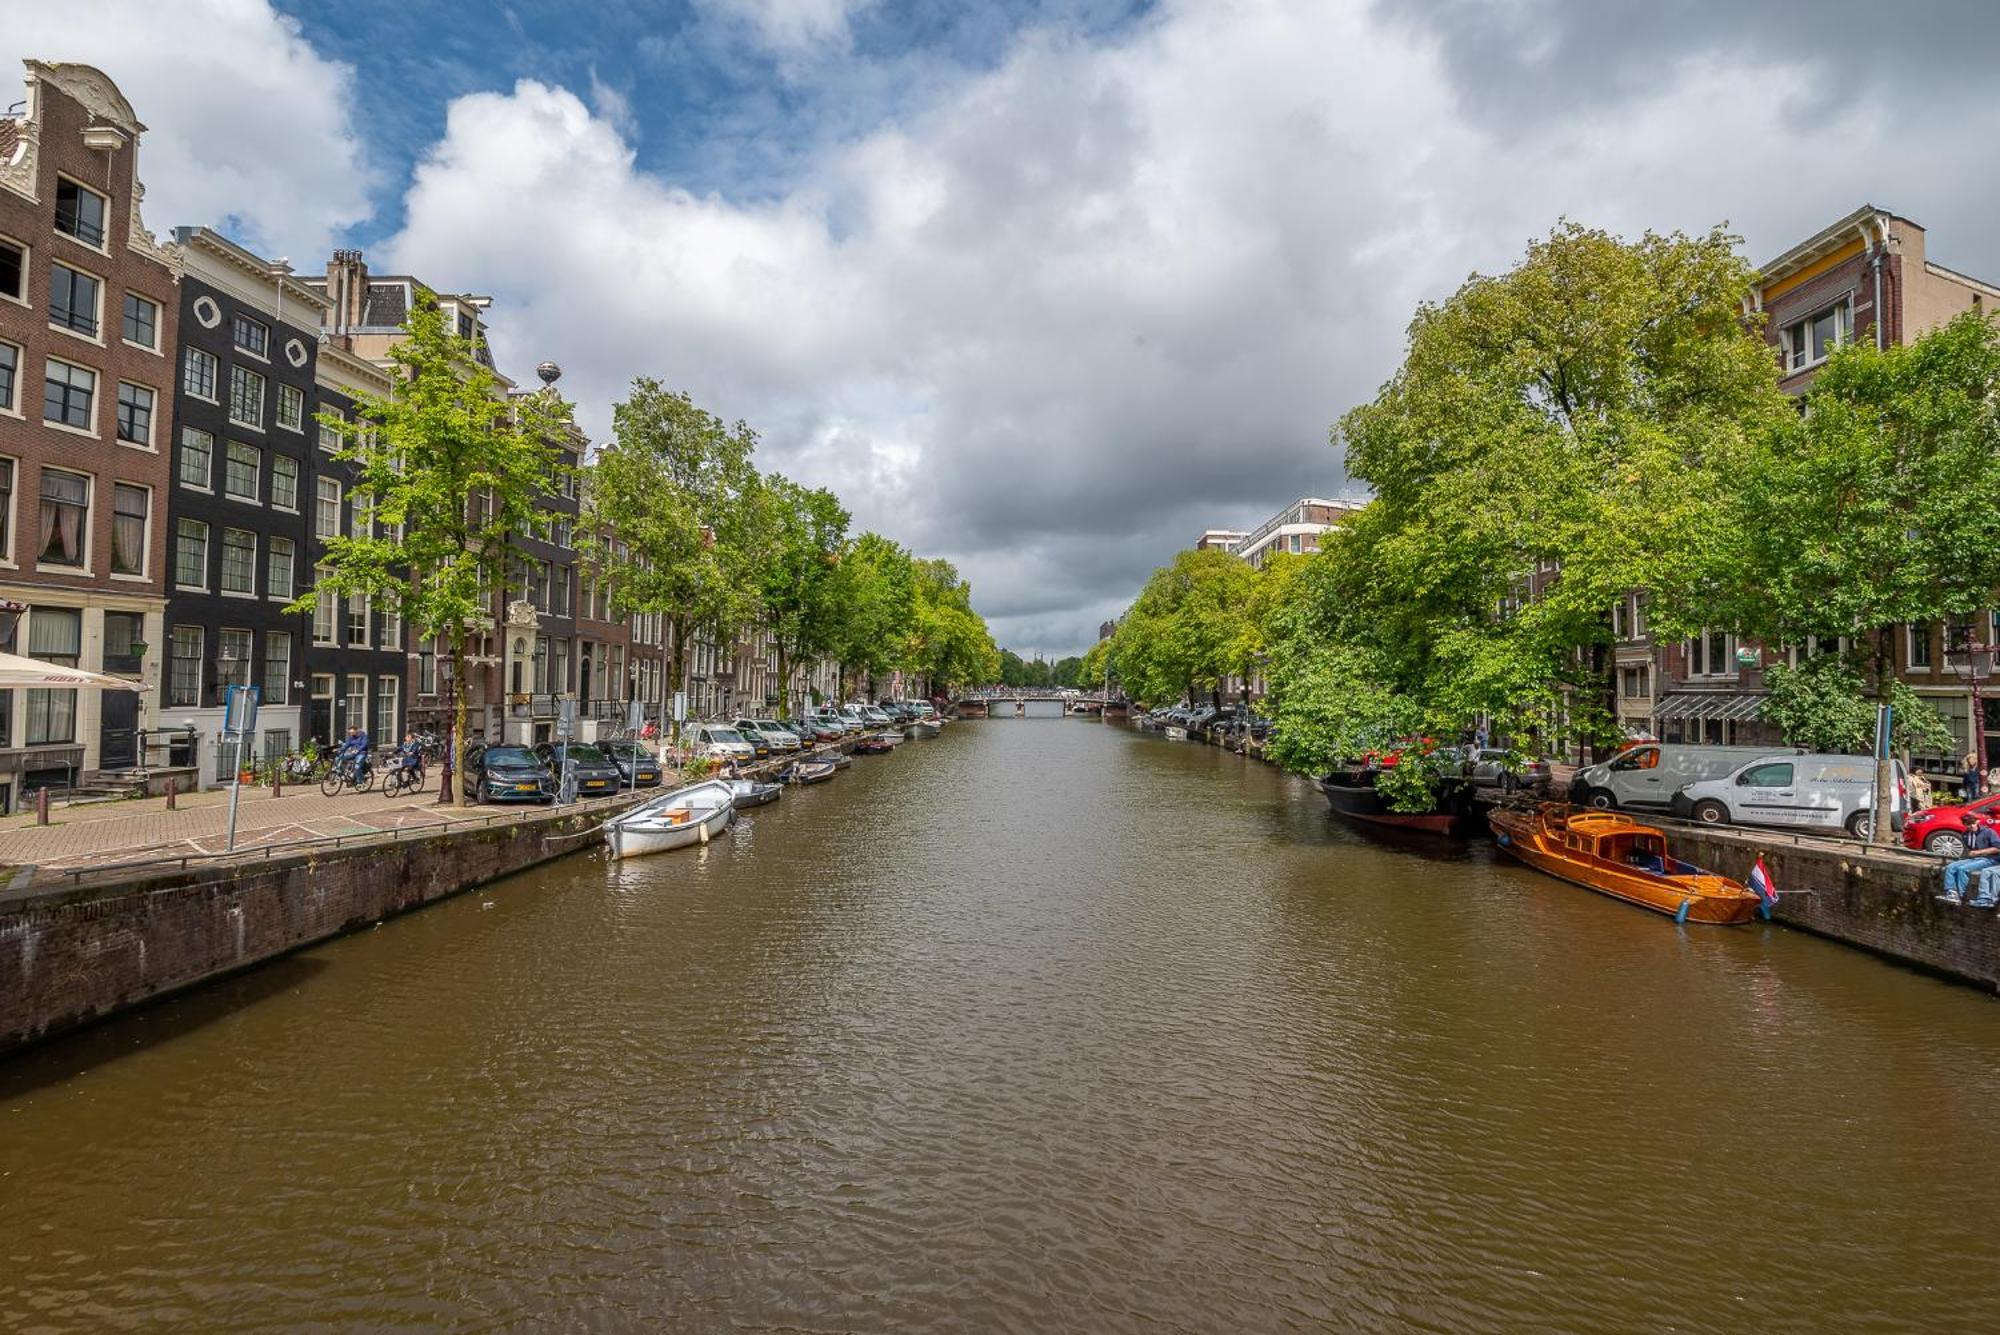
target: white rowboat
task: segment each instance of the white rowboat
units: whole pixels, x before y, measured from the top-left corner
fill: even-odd
[[[664,793],[604,823],[604,831],[611,858],[620,859],[667,851],[697,843],[705,843],[729,827],[735,814],[732,789],[727,781],[709,780]]]

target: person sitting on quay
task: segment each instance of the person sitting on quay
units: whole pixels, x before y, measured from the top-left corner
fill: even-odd
[[[1993,822],[1981,819],[1966,841],[1967,856],[1948,863],[1944,869],[1944,892],[1939,898],[1944,902],[1956,905],[1964,902],[1963,895],[1971,876],[1979,876],[1978,890],[1972,907],[1993,908],[2000,902],[2000,834]]]

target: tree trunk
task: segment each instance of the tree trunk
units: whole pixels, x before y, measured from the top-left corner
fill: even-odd
[[[781,718],[791,716],[791,676],[790,667],[791,659],[781,638],[775,644],[777,659],[779,705]]]
[[[665,711],[668,718],[668,728],[674,748],[678,753],[682,739],[682,722],[673,716],[673,697],[676,693],[686,700],[688,692],[687,668],[688,662],[687,642],[689,629],[683,618],[670,618],[669,623],[673,646],[670,661],[669,682],[670,689]]]
[[[1875,758],[1874,800],[1869,841],[1870,846],[1887,843],[1890,835],[1893,774],[1893,764],[1888,757],[1889,747],[1885,747]],[[1889,630],[1885,628],[1877,632],[1875,655],[1875,678],[1878,712],[1890,703],[1893,680],[1893,655]]]
[[[466,730],[468,688],[466,679],[463,631],[454,631],[450,641],[453,679],[453,716],[451,745],[452,763],[452,805],[459,807],[468,806],[463,779],[469,746]]]

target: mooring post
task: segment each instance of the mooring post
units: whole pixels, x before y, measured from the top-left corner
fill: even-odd
[[[36,823],[40,826],[45,826],[49,824],[49,813],[50,803],[49,792],[47,788],[37,789],[36,798]]]
[[[177,777],[169,777],[166,782],[165,793],[165,809],[170,810],[176,809]]]

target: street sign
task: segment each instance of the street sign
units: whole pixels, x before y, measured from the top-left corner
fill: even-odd
[[[672,706],[672,719],[677,723],[685,722],[687,718],[687,699],[685,691],[676,691],[673,697]]]
[[[1893,729],[1893,709],[1891,705],[1878,705],[1874,749],[1874,757],[1879,760],[1885,760],[1891,757],[1891,741]]]
[[[261,689],[253,685],[232,685],[225,688],[225,706],[223,724],[223,731],[244,738],[255,731],[257,714],[261,696]]]

